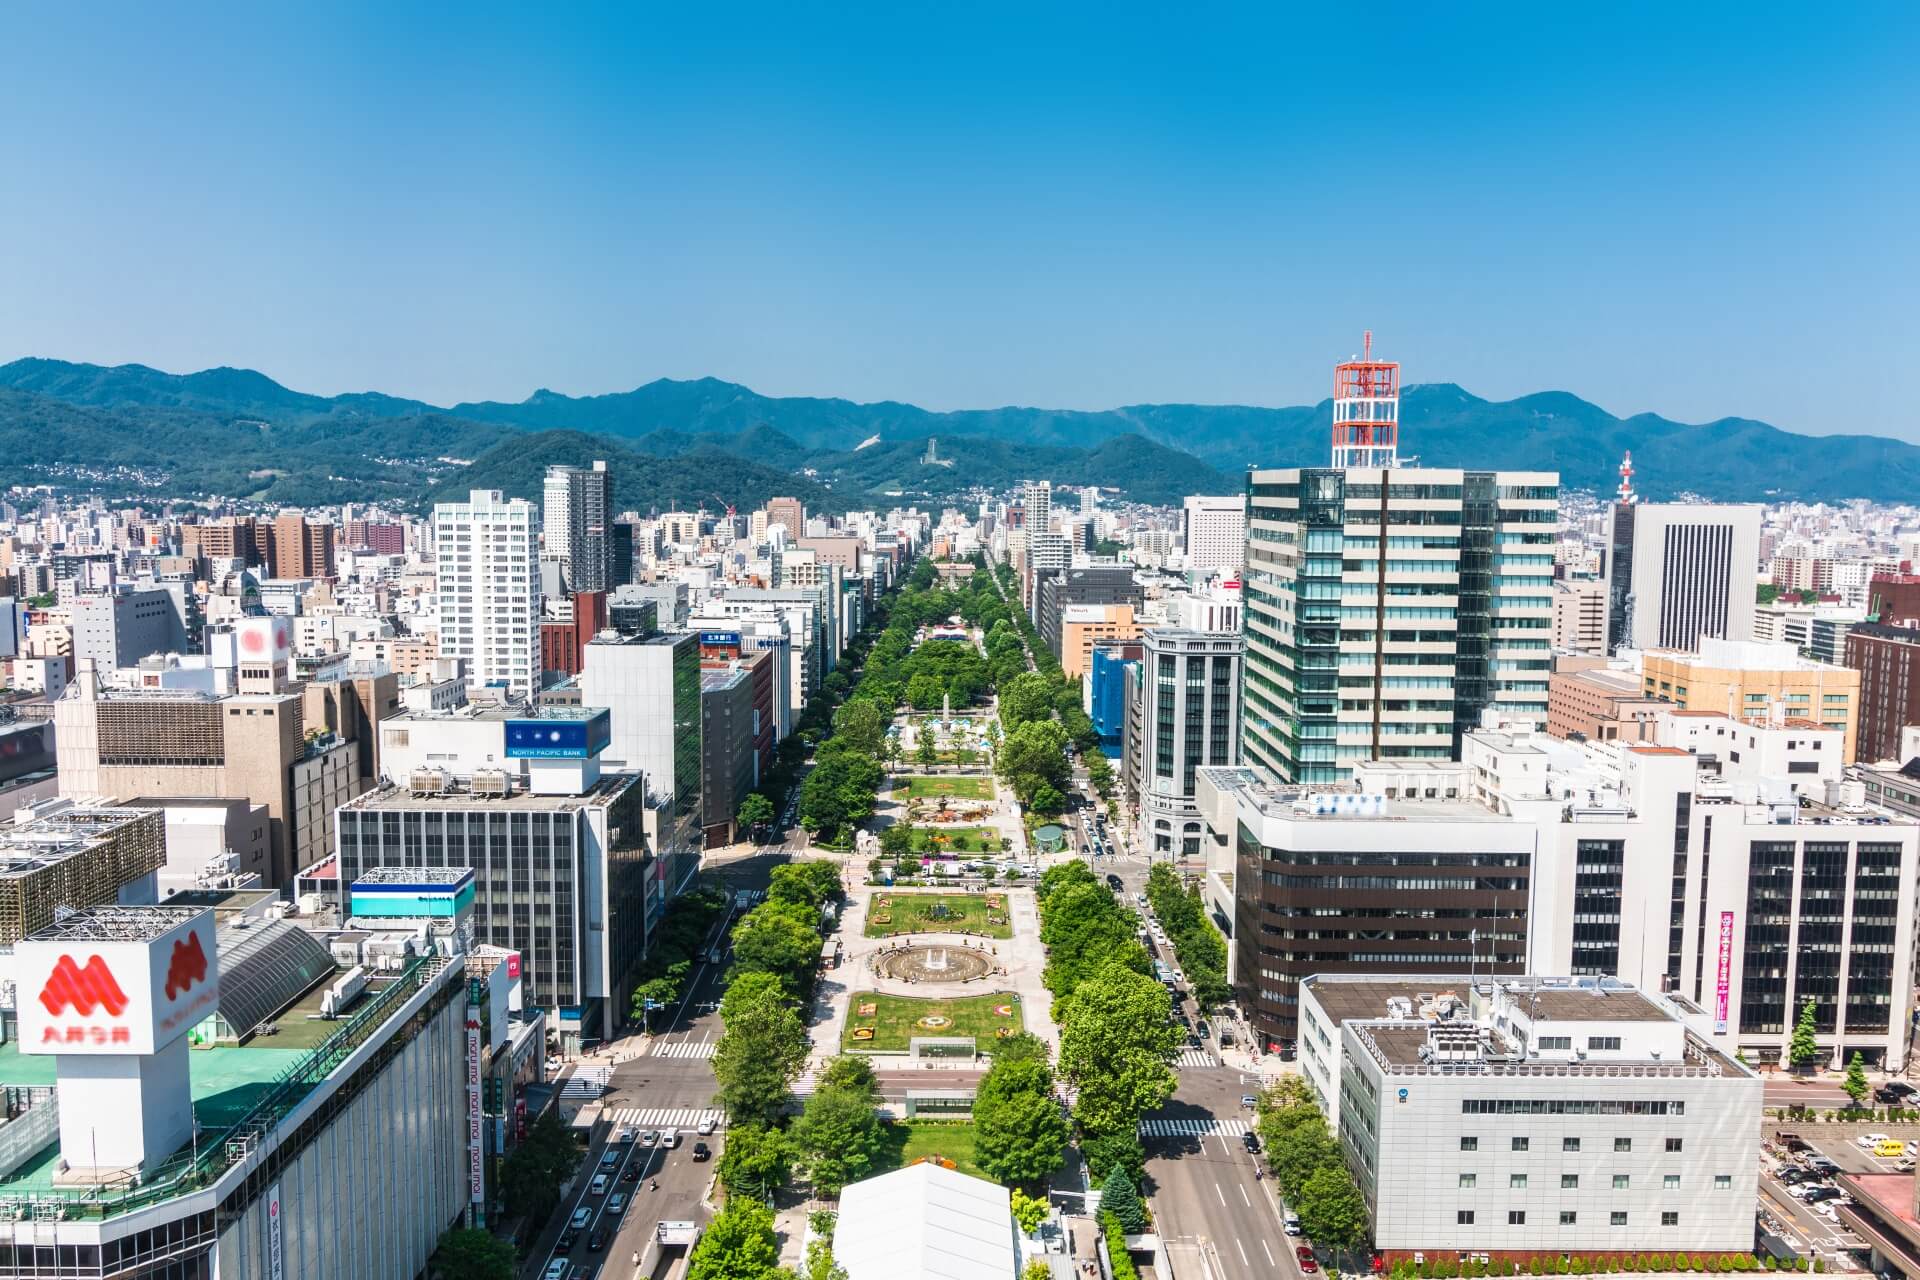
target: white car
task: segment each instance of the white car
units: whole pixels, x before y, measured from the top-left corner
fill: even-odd
[[[1888,1135],[1876,1133],[1870,1133],[1856,1137],[1855,1144],[1863,1149],[1870,1150],[1882,1142],[1892,1141]]]

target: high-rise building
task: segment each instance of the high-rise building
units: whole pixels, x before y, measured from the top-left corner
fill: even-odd
[[[1857,758],[1863,762],[1901,762],[1901,730],[1920,723],[1920,629],[1874,623],[1853,625],[1846,637],[1845,665],[1860,673]]]
[[[1563,578],[1553,582],[1553,648],[1604,655],[1607,645],[1607,583],[1598,578]]]
[[[545,472],[543,492],[543,553],[560,561],[566,585],[571,592],[606,591],[614,585],[612,522],[613,514],[612,478],[605,461],[595,460],[591,469],[560,465],[549,466]]]
[[[588,642],[579,682],[583,705],[610,709],[613,735],[605,756],[610,767],[640,772],[645,778],[650,812],[659,825],[651,847],[667,863],[661,878],[675,893],[697,873],[701,848],[702,725],[700,647],[698,633],[685,632],[632,635],[608,632]]]
[[[1130,606],[1136,615],[1144,600],[1144,593],[1129,565],[1097,565],[1062,569],[1040,578],[1036,589],[1035,609],[1036,627],[1043,641],[1057,659],[1064,659],[1064,619],[1069,609],[1076,606]]]
[[[771,497],[766,504],[766,523],[769,528],[776,526],[786,529],[788,545],[794,544],[806,534],[806,519],[804,503],[799,499],[791,497]]]
[[[266,562],[269,576],[282,579],[329,578],[335,576],[334,524],[327,522],[310,522],[300,513],[285,513],[275,518],[267,528]]]
[[[436,573],[440,656],[465,660],[470,681],[479,686],[495,686],[522,695],[533,692],[539,675],[538,627],[540,604],[536,566],[538,552],[533,507],[523,499],[506,500],[499,490],[473,490],[467,503],[438,503],[434,510]]]
[[[1246,534],[1246,501],[1243,495],[1219,496],[1188,496],[1183,503],[1183,534],[1189,567],[1200,572],[1236,574],[1240,571],[1245,554]]]
[[[1613,505],[1609,523],[1606,575],[1609,586],[1608,649],[1695,649],[1703,638],[1743,641],[1752,639],[1761,508],[1756,505],[1652,504],[1623,502]]]
[[[1369,760],[1446,760],[1456,758],[1462,736],[1488,707],[1544,725],[1547,712],[1558,475],[1548,472],[1499,472],[1428,468],[1394,470],[1305,468],[1251,472],[1244,604],[1246,645],[1242,759],[1295,782],[1335,782],[1350,778],[1354,764]]]
[[[1047,480],[1032,480],[1024,482],[1021,489],[1024,524],[1029,533],[1029,537],[1051,531],[1051,482]]]
[[[1144,847],[1152,853],[1194,857],[1202,852],[1202,825],[1195,799],[1195,774],[1197,767],[1235,765],[1239,760],[1241,664],[1244,643],[1240,635],[1153,628],[1143,633],[1138,708],[1128,708],[1136,731],[1128,736],[1127,780],[1139,804],[1139,828]]]

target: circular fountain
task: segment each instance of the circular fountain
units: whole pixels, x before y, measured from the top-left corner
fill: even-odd
[[[874,969],[879,976],[918,983],[960,983],[983,977],[994,971],[996,961],[987,951],[972,947],[952,944],[916,945],[885,951],[875,958]]]

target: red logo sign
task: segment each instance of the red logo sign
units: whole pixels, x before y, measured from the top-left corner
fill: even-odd
[[[198,933],[191,933],[185,938],[176,940],[173,944],[164,992],[168,999],[175,999],[207,976],[208,964]]]
[[[129,1000],[100,956],[93,955],[83,969],[70,956],[62,954],[39,996],[40,1001],[50,1014],[58,1016],[70,1007],[79,1015],[91,1016],[96,1008],[102,1008],[107,1015],[117,1017],[126,1009]],[[204,976],[204,957],[201,970]]]

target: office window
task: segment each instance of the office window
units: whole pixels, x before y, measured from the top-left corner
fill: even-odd
[[[1456,1225],[1474,1225],[1475,1214],[1473,1210],[1456,1210]]]
[[[1714,1182],[1714,1188],[1717,1190],[1731,1190],[1731,1175],[1720,1174],[1722,1175],[1715,1175]]]
[[[1528,1184],[1528,1175],[1523,1173],[1510,1174],[1510,1180],[1509,1184],[1511,1189],[1525,1189]]]
[[[1562,1189],[1577,1189],[1578,1185],[1578,1175],[1574,1174],[1563,1174],[1561,1177],[1561,1184]]]
[[[1459,1175],[1458,1184],[1460,1188],[1474,1188],[1477,1184],[1477,1175],[1473,1173],[1463,1173]]]
[[[1626,1212],[1622,1211],[1613,1211],[1610,1216],[1610,1225],[1617,1227],[1624,1227],[1628,1225],[1628,1216]]]
[[[1676,1174],[1666,1174],[1663,1179],[1663,1190],[1674,1191],[1680,1189],[1680,1176]]]
[[[1526,1215],[1524,1211],[1513,1210],[1508,1212],[1508,1225],[1524,1225],[1526,1220]]]
[[[1618,1036],[1590,1036],[1587,1041],[1587,1047],[1589,1051],[1619,1051],[1622,1044],[1622,1038]]]
[[[1465,1151],[1478,1151],[1478,1141],[1477,1136],[1462,1136],[1460,1139],[1460,1150]]]
[[[1614,1150],[1617,1152],[1627,1152],[1631,1150],[1632,1146],[1632,1142],[1631,1138],[1616,1137],[1614,1141]]]
[[[1536,1043],[1541,1051],[1570,1050],[1572,1046],[1571,1036],[1541,1036]]]
[[[1669,1153],[1676,1153],[1683,1151],[1683,1139],[1676,1137],[1669,1137],[1665,1139],[1665,1151]]]
[[[1577,1137],[1568,1137],[1563,1139],[1563,1151],[1568,1152],[1577,1152],[1581,1149],[1580,1146],[1581,1140]]]
[[[1677,1226],[1679,1218],[1677,1211],[1663,1211],[1661,1214],[1661,1226]]]
[[[1559,1212],[1559,1224],[1563,1226],[1569,1226],[1576,1225],[1577,1221],[1577,1212],[1564,1210]]]
[[[1629,1175],[1625,1174],[1615,1174],[1612,1179],[1613,1189],[1620,1190],[1624,1190],[1629,1189]]]
[[[1529,1150],[1529,1138],[1522,1136],[1516,1136],[1511,1139],[1511,1150],[1515,1152],[1524,1152]]]

